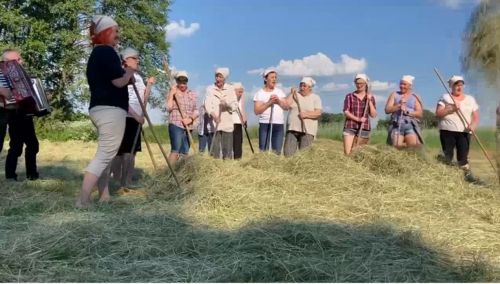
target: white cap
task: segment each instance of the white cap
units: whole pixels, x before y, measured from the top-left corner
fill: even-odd
[[[356,74],[354,81],[355,83],[358,79],[362,79],[367,85],[369,82],[369,78],[366,74],[360,73],[361,74]]]
[[[236,89],[244,89],[244,88],[241,82],[236,82],[232,83],[232,84],[235,90]]]
[[[410,84],[413,84],[413,79],[414,81],[415,77],[410,75],[404,75],[403,77],[402,75],[401,81],[404,81]]]
[[[450,87],[451,87],[456,83],[460,81],[463,81],[461,82],[465,83],[464,78],[461,76],[457,75],[453,75],[448,81]]]
[[[130,57],[138,57],[139,55],[138,51],[132,48],[128,47],[127,48],[121,51],[120,53],[122,60],[124,60]]]
[[[180,77],[184,77],[189,78],[188,75],[189,74],[185,71],[181,70],[182,71],[178,71],[176,72],[174,77],[176,78],[174,79],[178,79]]]
[[[219,68],[218,67],[215,71],[215,74],[219,74],[223,75],[224,78],[227,78],[229,76],[230,72],[229,73],[229,68],[223,67]]]
[[[109,28],[114,26],[118,26],[118,25],[111,17],[103,15],[95,15],[97,16],[93,16],[92,21],[95,25],[95,31],[94,29],[95,34],[98,34],[103,31]]]
[[[269,68],[267,69],[263,72],[263,76],[264,78],[270,73],[277,73],[277,71],[273,68]]]
[[[316,81],[311,77],[303,77],[301,81],[301,83],[303,83],[311,87],[314,87],[316,83]]]

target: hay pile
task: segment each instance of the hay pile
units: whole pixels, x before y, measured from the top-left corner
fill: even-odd
[[[497,175],[500,183],[500,99],[498,95],[498,91],[500,87],[500,2],[496,0],[482,0],[473,13],[469,21],[468,26],[465,32],[464,43],[464,54],[462,60],[462,66],[468,72],[473,74],[478,70],[481,76],[489,85],[493,87],[494,91],[490,96],[491,101],[496,101],[498,106],[496,115],[497,137],[496,139],[497,147],[496,159],[497,163]]]
[[[459,261],[474,262],[479,258],[500,266],[500,243],[498,226],[500,221],[499,195],[494,190],[472,186],[464,182],[460,171],[420,157],[416,154],[396,151],[385,147],[371,147],[357,154],[353,159],[345,157],[336,147],[337,142],[325,142],[320,146],[289,159],[267,154],[259,154],[242,162],[230,161],[215,161],[205,156],[195,156],[180,169],[180,177],[185,184],[182,190],[172,191],[173,184],[165,179],[153,190],[158,197],[165,195],[178,200],[182,205],[182,216],[194,224],[222,230],[236,231],[256,223],[278,219],[293,222],[329,222],[349,226],[362,226],[368,224],[396,226],[395,232],[417,232],[427,244],[440,249]]]
[[[499,280],[500,246],[499,230],[500,216],[499,196],[494,189],[474,187],[462,182],[461,173],[454,169],[421,159],[416,155],[382,147],[371,147],[352,158],[345,158],[337,141],[317,141],[315,148],[289,159],[268,154],[249,156],[241,161],[222,161],[195,155],[177,169],[183,188],[178,190],[164,172],[146,178],[145,194],[127,194],[115,196],[109,205],[94,205],[87,211],[74,210],[73,205],[81,165],[76,165],[74,173],[68,168],[60,182],[27,182],[2,188],[0,204],[0,282],[45,282],[249,282],[337,281],[344,282],[450,282]]]

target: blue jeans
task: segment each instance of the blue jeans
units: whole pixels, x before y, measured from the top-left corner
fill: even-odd
[[[271,147],[274,152],[279,155],[281,154],[283,144],[284,134],[284,124],[272,124],[272,133],[269,132],[270,124],[260,123],[259,126],[259,147],[260,151],[267,151],[269,148],[269,141],[271,141]]]
[[[208,146],[209,151],[211,146],[211,145],[214,134],[212,133],[208,133],[203,135],[198,135],[199,141],[199,152],[201,153],[205,152],[205,150],[207,147]]]
[[[171,152],[181,154],[187,155],[188,154],[190,145],[189,146],[189,141],[186,130],[173,124],[169,124],[168,126],[168,130],[170,139],[171,147]]]

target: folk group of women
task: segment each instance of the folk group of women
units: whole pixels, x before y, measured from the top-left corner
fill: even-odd
[[[91,95],[89,114],[98,132],[98,144],[96,154],[85,170],[81,192],[75,206],[82,208],[90,205],[91,190],[97,185],[100,201],[109,201],[109,179],[112,174],[125,187],[129,186],[134,163],[135,152],[140,151],[140,130],[144,120],[141,102],[147,102],[154,78],[148,78],[146,86],[138,73],[139,55],[136,50],[129,48],[122,50],[119,55],[115,49],[119,41],[119,27],[113,19],[107,16],[95,16],[92,20],[90,31],[93,47],[88,63],[86,73]],[[168,112],[168,127],[171,149],[168,159],[171,165],[188,155],[192,143],[191,130],[197,126],[199,138],[199,151],[204,152],[207,148],[213,157],[227,159],[238,159],[242,157],[243,132],[246,127],[247,117],[244,106],[244,86],[240,83],[228,84],[229,68],[219,68],[214,71],[215,83],[207,88],[203,104],[198,107],[196,96],[188,87],[189,75],[184,71],[177,71],[174,76],[176,85],[172,86],[166,97],[166,108]],[[310,147],[317,135],[318,123],[322,110],[321,98],[312,92],[316,82],[310,77],[303,77],[297,91],[294,87],[288,95],[277,87],[278,75],[275,69],[267,69],[262,73],[264,85],[253,97],[254,111],[259,119],[259,150],[291,156],[298,150]],[[436,115],[439,119],[440,137],[445,161],[451,164],[456,148],[458,165],[465,171],[466,179],[475,180],[470,171],[468,156],[470,141],[470,130],[475,130],[479,121],[478,105],[472,96],[464,94],[464,78],[453,75],[448,81],[452,94],[445,94],[439,99],[436,109]],[[423,141],[418,121],[423,115],[422,99],[411,91],[415,77],[407,75],[401,77],[398,91],[390,95],[385,106],[385,113],[392,115],[388,138],[388,143],[398,148],[421,146]],[[366,74],[357,74],[354,78],[355,90],[345,96],[343,111],[346,117],[343,132],[344,153],[348,155],[357,147],[368,143],[371,130],[370,119],[377,116],[375,96],[370,92],[370,80]],[[284,117],[288,110],[288,120]]]

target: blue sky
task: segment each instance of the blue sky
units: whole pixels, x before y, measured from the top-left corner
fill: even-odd
[[[414,91],[422,97],[426,108],[433,110],[437,99],[444,91],[432,70],[436,66],[446,79],[453,74],[461,74],[460,57],[462,50],[462,34],[477,0],[277,0],[177,0],[172,4],[167,29],[167,38],[171,45],[170,53],[171,65],[176,69],[188,70],[190,77],[190,86],[203,100],[205,87],[213,82],[215,67],[229,67],[231,71],[229,82],[240,81],[245,85],[247,99],[246,110],[253,114],[251,99],[255,91],[262,86],[262,79],[258,72],[264,68],[275,67],[279,70],[279,79],[285,92],[300,81],[301,75],[310,75],[318,81],[314,91],[321,96],[325,112],[342,112],[342,104],[345,94],[353,89],[352,79],[356,73],[367,73],[373,82],[373,90],[377,97],[377,107],[381,110],[378,115],[383,117],[382,109],[388,95],[396,90],[400,77],[407,74],[415,76]],[[468,92],[474,94],[474,89],[469,87]]]

